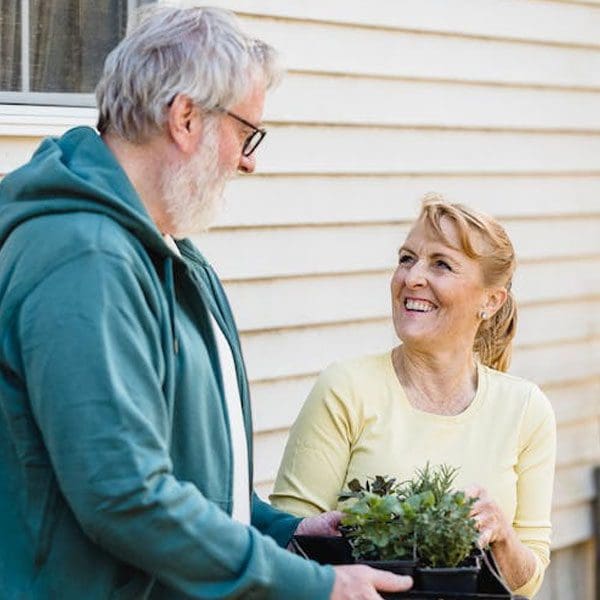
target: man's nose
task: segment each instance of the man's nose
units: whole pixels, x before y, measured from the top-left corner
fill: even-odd
[[[249,156],[245,156],[241,155],[238,167],[238,171],[249,174],[254,172],[256,165],[256,158],[254,154]]]

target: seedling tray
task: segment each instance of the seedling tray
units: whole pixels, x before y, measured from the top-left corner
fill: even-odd
[[[476,594],[437,591],[433,592],[426,592],[414,589],[407,592],[393,593],[379,593],[385,600],[399,600],[403,599],[424,600],[528,600],[524,597],[511,595],[509,591],[492,573],[483,561],[478,579],[478,589]],[[295,540],[302,555],[323,564],[346,564],[354,562],[342,538],[335,538],[315,536],[295,536]]]
[[[444,592],[440,591],[432,592],[426,592],[415,589],[407,592],[397,593],[384,593],[380,595],[387,600],[392,600],[408,598],[416,600],[427,600],[431,599],[440,600],[454,600],[458,599],[465,600],[527,600],[517,596],[512,596],[509,591],[492,573],[484,561],[481,566],[481,570],[478,577],[478,589],[476,593],[453,592]]]
[[[518,596],[513,596],[506,592],[498,594],[483,593],[467,594],[463,593],[441,592],[421,592],[416,590],[414,591],[399,593],[379,593],[387,600],[398,600],[408,598],[415,600],[427,600],[431,599],[440,600],[454,600],[458,599],[467,600],[504,600],[508,599],[515,600],[528,600],[524,597]]]

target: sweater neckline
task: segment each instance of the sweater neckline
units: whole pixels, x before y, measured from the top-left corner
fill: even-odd
[[[407,411],[422,419],[450,424],[455,423],[461,423],[470,420],[479,412],[484,402],[486,386],[488,385],[486,367],[479,362],[476,363],[477,373],[477,387],[475,395],[472,401],[466,409],[457,415],[441,415],[422,410],[415,407],[411,404],[404,388],[398,379],[393,365],[392,356],[392,350],[386,356],[386,368],[388,371],[388,375],[394,383],[398,392],[399,399],[402,403]]]

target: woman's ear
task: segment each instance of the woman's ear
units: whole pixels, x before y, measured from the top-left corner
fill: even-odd
[[[488,288],[485,294],[484,303],[481,310],[487,313],[487,318],[491,317],[501,308],[508,298],[508,291],[503,287],[496,288]]]
[[[184,154],[189,155],[193,154],[196,150],[202,134],[202,117],[201,112],[198,107],[189,96],[182,94],[177,94],[171,103],[168,108],[167,119],[166,125],[168,134],[177,146]]]

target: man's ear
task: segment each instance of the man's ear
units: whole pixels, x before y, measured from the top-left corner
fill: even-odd
[[[495,314],[503,305],[506,301],[508,297],[508,291],[503,287],[496,288],[490,288],[486,291],[486,295],[484,305],[482,308],[489,316],[488,318]]]
[[[177,94],[168,108],[167,119],[167,131],[173,141],[184,154],[189,155],[193,154],[197,148],[200,139],[202,134],[202,119],[200,111],[198,107],[189,96],[182,94]]]

